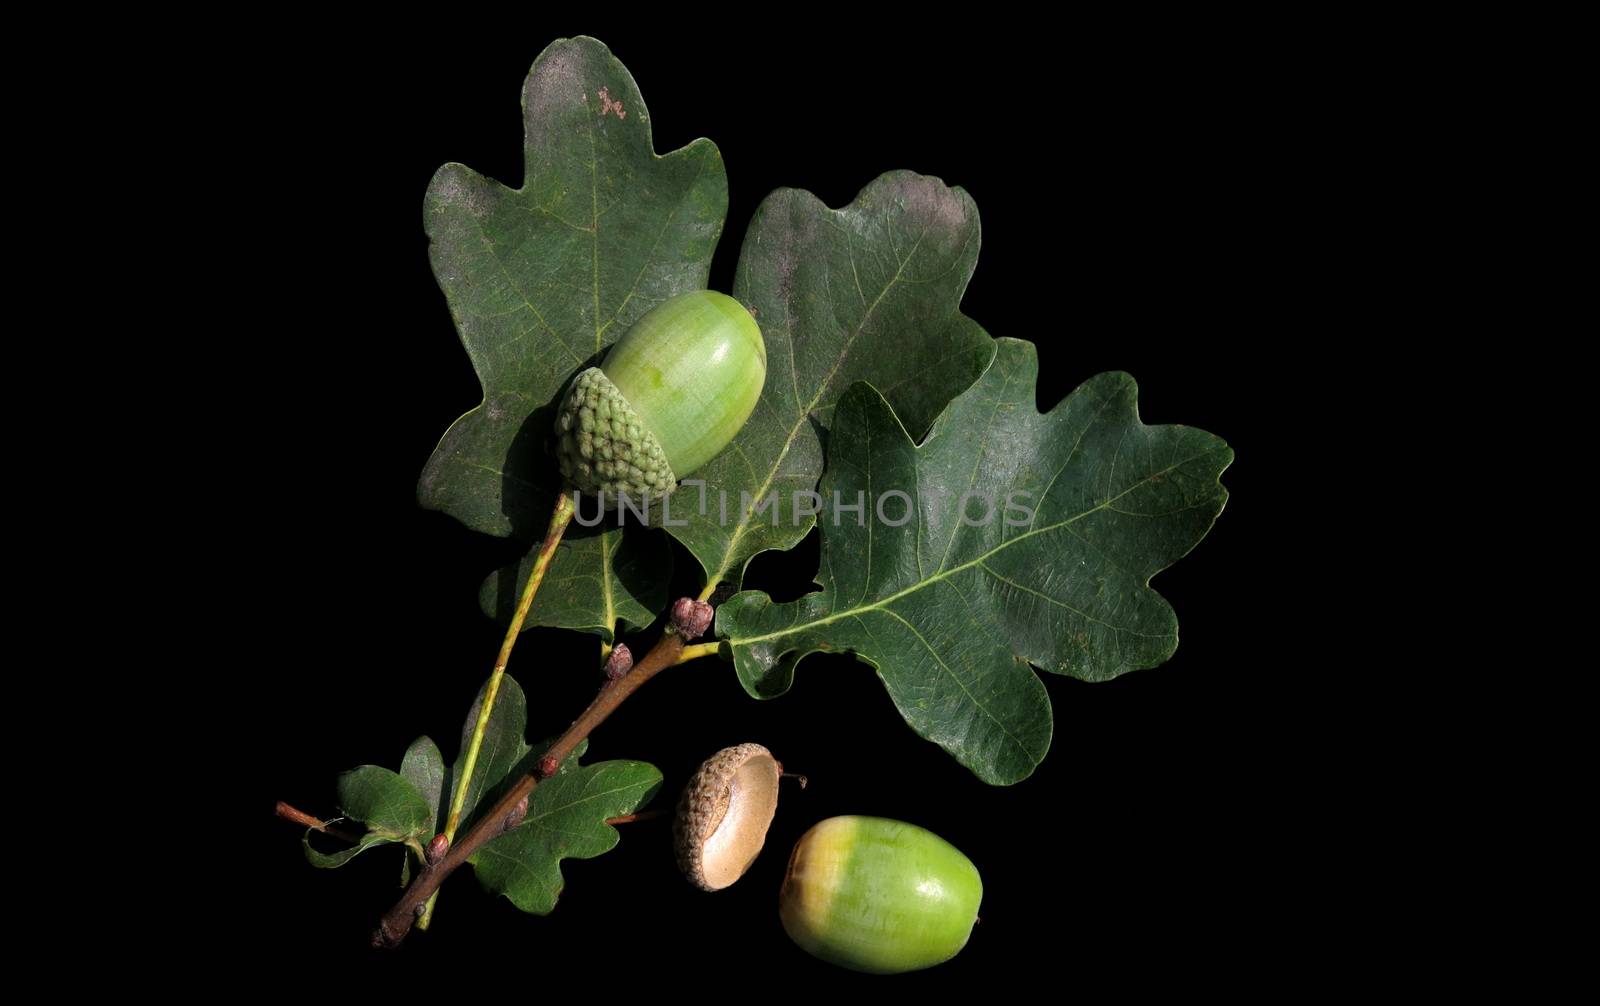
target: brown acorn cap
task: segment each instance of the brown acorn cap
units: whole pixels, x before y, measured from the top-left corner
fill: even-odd
[[[684,790],[676,812],[674,835],[679,866],[692,884],[711,892],[730,886],[744,874],[760,852],[776,809],[781,766],[766,748],[753,742],[721,750],[701,765]]]

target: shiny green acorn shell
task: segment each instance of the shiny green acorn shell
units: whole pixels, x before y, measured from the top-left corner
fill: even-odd
[[[820,959],[860,972],[891,974],[931,967],[955,956],[966,944],[977,918],[982,895],[981,877],[972,862],[949,842],[922,828],[885,818],[848,816],[823,820],[802,836],[793,853],[780,895],[780,914],[785,930],[798,945]]]
[[[663,495],[720,452],[742,428],[760,397],[767,369],[764,342],[755,320],[737,300],[714,291],[695,291],[675,296],[645,313],[611,348],[601,366],[578,374],[557,412],[558,457],[567,483],[580,491]]]

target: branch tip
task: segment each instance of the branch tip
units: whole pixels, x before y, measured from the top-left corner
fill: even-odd
[[[275,808],[276,816],[343,841],[353,844],[360,842],[360,837],[330,826],[329,824],[283,801],[277,801]]]

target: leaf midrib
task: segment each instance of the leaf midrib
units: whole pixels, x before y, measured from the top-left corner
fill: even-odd
[[[1113,503],[1156,478],[1214,452],[1209,450],[1185,459],[1157,472],[1153,472],[1131,485],[1126,489],[1091,508],[1059,522],[1025,532],[1001,543],[971,560],[947,569],[942,568],[933,575],[887,597],[781,630],[753,637],[729,638],[730,645],[749,645],[799,633],[846,618],[881,610],[890,613],[886,607],[895,601],[949,578],[974,566],[982,566],[985,560],[1017,543],[1038,535],[1061,529],[1108,507]]]
[[[555,814],[567,811],[586,803],[656,784],[659,780],[644,781],[628,783],[598,792],[588,792],[557,806],[547,808],[539,813],[531,816],[524,821],[524,825],[536,823]]]
[[[899,262],[896,272],[868,307],[861,320],[840,351],[834,364],[819,386],[817,392],[808,405],[801,410],[767,476],[752,500],[757,503],[765,496],[797,438],[798,433],[827,392],[850,350],[881,302],[900,280],[906,266],[914,257],[928,231],[924,228],[905,257]],[[737,547],[750,523],[753,507],[741,517],[730,537],[722,560],[705,585],[708,590],[715,588],[731,570],[737,553]],[[795,354],[794,341],[791,333],[789,354],[792,370]]]
[[[598,155],[595,143],[595,120],[591,111],[587,116],[589,120],[589,137],[591,149],[591,236],[593,279],[593,322],[595,330],[595,352],[598,353],[602,347],[603,326],[600,320],[600,282],[598,268],[598,216],[597,193]],[[583,93],[584,110],[588,111],[587,91]]]
[[[599,799],[649,787],[658,783],[658,779],[645,782],[627,784],[595,793],[588,793],[561,805],[549,808],[529,817],[518,828],[532,827],[545,819]],[[489,855],[508,861],[522,869],[533,872],[521,858],[512,855],[490,842],[474,853],[474,857]],[[603,836],[603,832],[592,831],[587,835],[541,826],[545,830],[567,835],[578,841]],[[551,862],[575,857],[558,855]],[[602,820],[600,826],[615,829]]]

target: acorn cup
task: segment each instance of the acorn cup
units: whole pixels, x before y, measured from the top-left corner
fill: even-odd
[[[707,892],[729,887],[744,875],[760,853],[775,813],[782,767],[766,748],[753,742],[721,750],[702,764],[689,781],[678,803],[673,836],[679,865],[689,882]]]

